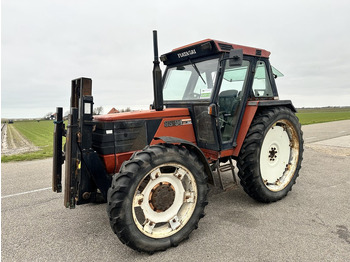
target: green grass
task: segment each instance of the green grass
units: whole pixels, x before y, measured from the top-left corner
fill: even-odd
[[[21,154],[16,155],[4,156],[0,157],[2,162],[17,161],[29,160],[47,158],[52,157],[53,153],[53,135],[54,125],[52,120],[43,120],[39,122],[35,121],[15,121],[12,125],[24,136],[36,146],[40,148],[39,151]]]
[[[301,124],[304,125],[319,123],[329,122],[333,121],[346,120],[350,119],[350,110],[349,106],[344,108],[318,108],[302,109],[298,109],[298,111],[297,115]]]

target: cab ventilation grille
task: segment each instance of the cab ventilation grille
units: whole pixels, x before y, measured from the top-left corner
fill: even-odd
[[[233,49],[232,45],[220,43],[218,44],[221,49],[225,51],[231,51],[229,50]]]

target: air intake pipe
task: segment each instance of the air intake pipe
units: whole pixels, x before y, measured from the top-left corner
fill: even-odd
[[[157,111],[161,111],[163,110],[163,106],[162,79],[162,73],[159,65],[160,63],[158,57],[158,49],[157,36],[157,32],[155,29],[153,32],[154,58],[153,65],[154,63],[153,72],[153,81],[154,95],[154,99],[153,108]]]

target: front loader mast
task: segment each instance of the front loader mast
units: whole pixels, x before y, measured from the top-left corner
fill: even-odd
[[[107,191],[109,187],[111,178],[107,173],[103,164],[96,152],[92,149],[93,115],[93,98],[91,94],[92,86],[92,80],[88,78],[81,78],[72,81],[71,91],[70,112],[67,125],[65,153],[63,158],[62,151],[58,150],[62,147],[62,137],[65,133],[64,128],[62,125],[63,121],[62,116],[62,108],[57,108],[57,117],[55,127],[54,141],[57,141],[57,146],[55,147],[53,159],[54,178],[53,183],[53,191],[57,192],[61,192],[62,188],[61,181],[61,165],[66,159],[65,169],[64,205],[70,208],[74,208],[76,204],[82,204],[90,202],[100,202],[106,200]],[[61,141],[61,147],[58,145]]]

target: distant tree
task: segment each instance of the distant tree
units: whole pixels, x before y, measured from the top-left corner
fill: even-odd
[[[93,113],[93,115],[99,115],[103,113],[103,107],[101,106],[94,108]]]
[[[130,107],[125,108],[127,109],[121,109],[120,112],[131,112],[132,111]]]

